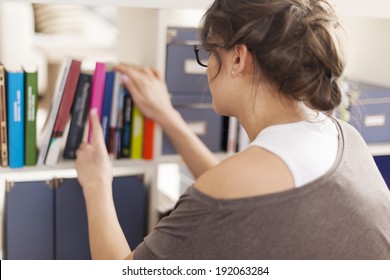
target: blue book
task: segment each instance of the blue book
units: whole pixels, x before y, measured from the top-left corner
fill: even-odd
[[[24,166],[24,72],[8,72],[8,88],[7,92],[8,112],[8,132],[9,154],[9,166],[12,168],[18,168]]]
[[[101,123],[107,149],[108,149],[109,145],[110,133],[110,119],[111,115],[112,99],[114,85],[115,73],[114,71],[107,71],[106,73],[106,77],[104,90],[103,105],[102,110]]]

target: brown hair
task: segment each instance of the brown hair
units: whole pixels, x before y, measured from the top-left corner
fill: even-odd
[[[344,67],[344,61],[340,51],[340,46],[335,33],[335,29],[340,26],[334,11],[326,0],[216,0],[204,15],[201,36],[202,43],[206,45],[213,43],[212,40],[218,40],[225,50],[230,50],[237,44],[245,44],[255,58],[255,76],[259,68],[268,80],[278,85],[281,94],[299,101],[303,101],[313,109],[325,111],[333,109],[341,103],[341,93],[337,81],[342,74]],[[222,62],[216,50],[212,50],[216,56],[219,63],[219,70]]]

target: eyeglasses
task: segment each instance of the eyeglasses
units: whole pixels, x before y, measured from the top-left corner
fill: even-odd
[[[199,65],[204,67],[208,67],[208,64],[207,64],[212,51],[216,48],[218,47],[222,47],[222,46],[215,44],[206,44],[204,45],[200,44],[196,44],[195,46],[194,44],[194,49],[196,60]]]

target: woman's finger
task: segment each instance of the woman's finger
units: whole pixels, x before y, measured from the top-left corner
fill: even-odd
[[[93,108],[90,113],[91,122],[92,126],[92,144],[99,144],[97,145],[105,144],[103,131],[101,126],[99,117],[96,108]]]

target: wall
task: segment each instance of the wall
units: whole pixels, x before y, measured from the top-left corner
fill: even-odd
[[[390,87],[390,19],[380,19],[357,17],[344,17],[342,21],[346,34],[348,42],[346,46],[347,62],[346,74],[354,78],[384,86]]]

